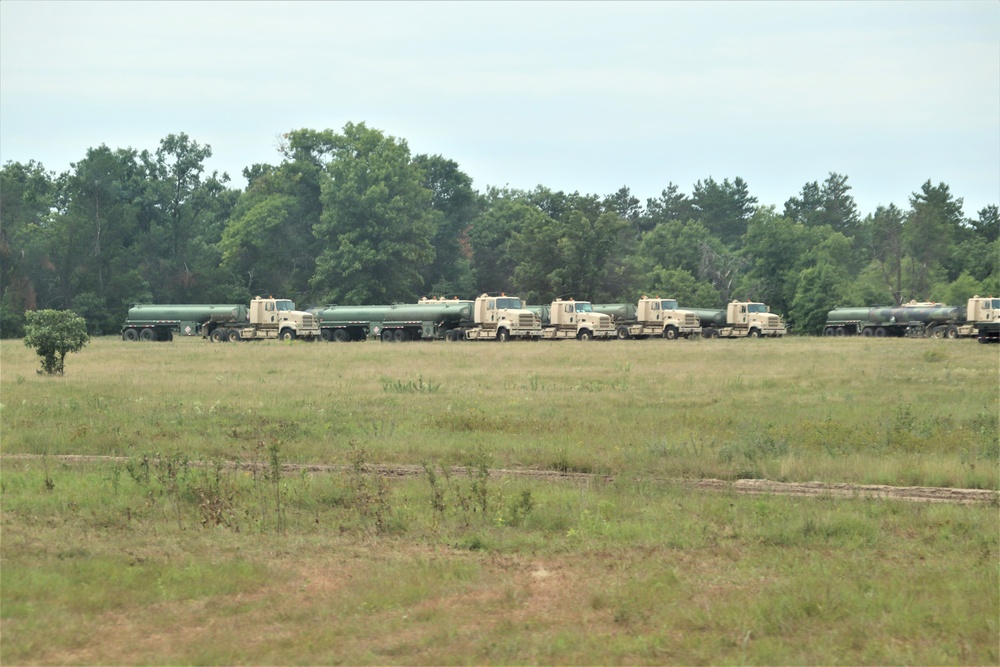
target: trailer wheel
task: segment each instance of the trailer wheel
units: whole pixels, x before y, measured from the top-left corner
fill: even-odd
[[[678,336],[678,330],[673,326],[668,326],[663,329],[662,335],[664,339],[671,340],[676,340]]]
[[[229,329],[226,334],[226,338],[228,342],[233,342],[233,343],[241,341],[241,337],[239,331],[236,329]]]
[[[865,327],[861,332],[863,337],[872,337],[873,333],[873,329],[869,327]]]
[[[827,336],[831,336],[835,335],[835,331],[834,327],[826,327],[824,330],[824,335]]]
[[[122,335],[124,341],[135,342],[138,338],[138,334],[136,330],[132,328],[129,328],[124,331]]]
[[[847,330],[843,327],[838,327],[835,332],[835,336],[839,337],[843,337],[847,335]]]
[[[620,340],[628,340],[630,337],[629,329],[625,326],[619,326],[617,330],[617,338]]]
[[[884,338],[887,334],[887,330],[883,327],[879,327],[875,329],[875,337],[880,338]]]
[[[294,330],[290,329],[282,329],[279,335],[279,340],[290,342],[296,340],[296,334]]]
[[[335,329],[332,334],[332,338],[334,342],[348,342],[350,338],[349,332],[345,329]]]
[[[139,331],[139,339],[144,342],[148,342],[156,340],[156,331],[152,328],[144,328]]]
[[[506,342],[510,339],[510,335],[508,330],[504,328],[499,328],[496,335],[496,340],[501,343]]]
[[[393,342],[393,334],[392,330],[383,329],[380,335],[381,342],[386,343]]]
[[[579,332],[576,339],[583,341],[589,341],[593,339],[592,333],[588,330],[584,330]]]
[[[395,342],[406,342],[409,338],[409,337],[405,329],[397,329],[393,334],[393,338]]]

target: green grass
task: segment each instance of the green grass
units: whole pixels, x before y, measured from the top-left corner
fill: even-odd
[[[997,488],[997,348],[961,341],[826,340],[484,344],[216,345],[185,339],[169,345],[140,345],[101,338],[67,361],[65,377],[38,377],[34,354],[15,341],[0,342],[0,625],[1,664],[996,664],[1000,658],[1000,518],[996,508],[877,500],[756,496],[694,490],[677,479],[708,477]],[[485,474],[492,467],[598,473],[588,481],[562,482]],[[389,479],[371,472],[370,462],[423,466],[416,477]],[[345,468],[320,473],[275,474],[282,463],[341,463]],[[61,454],[115,455],[122,459],[71,463]],[[469,466],[469,476],[451,474],[449,465]]]

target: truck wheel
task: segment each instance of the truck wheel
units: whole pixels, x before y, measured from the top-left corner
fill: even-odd
[[[838,327],[835,332],[835,336],[839,337],[843,337],[847,335],[847,330],[843,327]]]
[[[946,330],[944,334],[947,339],[953,340],[959,338],[959,331],[956,325],[949,325]]]
[[[873,332],[872,328],[868,327],[867,327],[863,329],[861,333],[863,337],[871,337],[873,336]]]
[[[332,334],[332,338],[334,342],[348,342],[350,338],[349,332],[345,329],[335,329]]]
[[[283,329],[278,336],[280,340],[290,342],[296,340],[296,334],[294,330],[288,329]]]
[[[835,331],[834,327],[826,327],[824,330],[824,335],[827,336],[833,336],[835,335]]]
[[[631,337],[628,328],[625,326],[620,326],[617,330],[617,338],[620,340],[627,340]]]
[[[239,331],[236,329],[229,329],[226,334],[227,341],[233,343],[241,341],[241,337]]]
[[[496,336],[496,340],[501,343],[506,342],[510,339],[510,335],[507,329],[502,328],[498,330]]]
[[[135,329],[129,328],[131,329],[126,329],[123,333],[123,340],[131,342],[135,342],[138,338],[138,334]]]
[[[676,340],[678,336],[678,333],[676,328],[672,326],[668,326],[663,329],[662,335],[664,339],[671,340]]]
[[[593,339],[592,333],[588,330],[584,330],[579,332],[576,339],[583,341],[589,341]]]
[[[152,341],[156,339],[156,333],[154,329],[150,328],[143,328],[139,333],[139,339],[144,342],[148,342]]]
[[[386,343],[393,342],[393,334],[392,330],[383,329],[380,335],[381,342]]]
[[[398,329],[394,332],[393,337],[395,342],[405,342],[409,339],[407,332],[403,329]]]
[[[320,338],[325,342],[330,342],[332,339],[332,332],[328,329],[322,329],[320,334]]]
[[[225,331],[221,328],[217,328],[212,331],[209,336],[210,341],[214,343],[220,343],[226,341],[225,335]]]
[[[883,338],[886,337],[887,333],[886,329],[883,327],[879,327],[875,329],[875,337],[879,338]]]
[[[754,328],[749,331],[749,337],[755,339],[760,337],[760,330]]]

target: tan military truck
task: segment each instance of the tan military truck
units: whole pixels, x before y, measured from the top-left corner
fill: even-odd
[[[299,338],[309,341],[314,341],[320,339],[320,327],[317,317],[312,313],[296,310],[295,305],[291,300],[257,296],[251,300],[247,314],[235,317],[212,317],[202,328],[203,335],[213,342],[231,342],[253,340],[278,339],[289,341]]]
[[[727,305],[726,310],[689,308],[701,321],[703,338],[780,337],[786,334],[786,327],[779,316],[770,312],[769,306],[758,302],[745,302],[734,300]]]
[[[528,306],[530,310],[540,317],[542,328],[542,338],[551,340],[564,339],[590,340],[597,338],[613,338],[616,332],[611,316],[596,312],[589,301],[578,301],[571,299],[557,299],[547,306]]]
[[[660,337],[670,340],[701,334],[702,327],[696,314],[688,310],[679,309],[676,299],[642,296],[635,307],[630,304],[601,304],[593,306],[595,311],[612,316],[618,339]]]

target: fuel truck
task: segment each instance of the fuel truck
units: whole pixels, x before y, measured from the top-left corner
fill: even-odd
[[[174,305],[140,304],[130,308],[120,336],[126,341],[171,341],[175,334],[186,336],[201,336],[213,342],[232,342],[252,340],[279,339],[289,341],[297,339],[316,340],[321,335],[318,321],[312,313],[297,310],[291,300],[257,296],[251,300],[249,306],[241,304],[198,304]]]
[[[732,300],[725,309],[708,309],[686,308],[697,316],[702,326],[702,337],[707,338],[737,338],[782,337],[788,332],[780,316],[770,312],[770,308],[763,303]]]
[[[467,300],[425,297],[415,304],[352,306],[331,305],[312,310],[319,320],[320,334],[323,340],[341,342],[377,338],[383,342],[402,342],[416,340],[495,340],[503,342],[512,339],[539,339],[543,333],[539,317],[525,308],[521,299],[503,294],[484,294],[473,300]]]
[[[693,311],[680,309],[676,300],[642,296],[635,307],[631,304],[599,304],[594,306],[594,310],[612,317],[616,330],[616,334],[619,339],[658,337],[673,340],[681,337],[688,338],[702,333],[702,325]]]
[[[981,342],[1000,342],[1000,298],[976,296],[968,299],[966,307],[950,306],[942,303],[913,301],[897,306],[884,306],[835,309],[829,312],[824,331],[825,336],[843,336],[860,335],[870,337],[936,337],[954,339],[974,336]]]
[[[611,316],[598,312],[589,301],[577,301],[573,299],[557,299],[549,305],[528,306],[529,310],[536,314],[540,319],[542,327],[542,338],[548,340],[569,339],[585,340],[614,338],[616,331]]]

